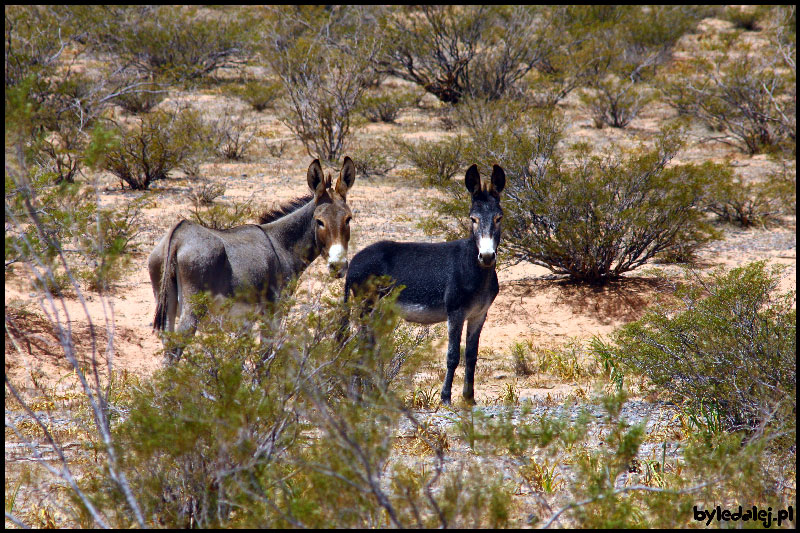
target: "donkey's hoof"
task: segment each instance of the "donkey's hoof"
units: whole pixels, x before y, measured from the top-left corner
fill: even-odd
[[[468,396],[463,396],[463,399],[466,404],[470,406],[472,406],[476,405],[476,400],[475,402],[474,396],[466,397]]]
[[[442,397],[441,400],[442,405],[445,405],[450,406],[451,404],[451,398],[449,397]]]

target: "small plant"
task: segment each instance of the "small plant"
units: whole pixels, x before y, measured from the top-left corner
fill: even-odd
[[[206,206],[211,205],[215,199],[225,194],[225,186],[221,184],[205,183],[198,189],[196,189],[191,193],[191,198],[194,204]]]
[[[451,180],[464,166],[464,139],[458,135],[439,141],[421,141],[417,143],[398,141],[398,145],[402,153],[420,172],[428,183],[443,186],[447,185]]]
[[[159,110],[142,116],[137,125],[129,131],[117,126],[118,143],[106,153],[104,162],[105,168],[135,190],[146,190],[153,181],[166,178],[169,172],[177,168],[202,151],[199,141],[204,128],[198,113],[187,109],[175,111],[165,111]]]
[[[527,355],[530,349],[530,343],[515,342],[511,349],[511,353],[513,360],[513,365],[514,371],[517,376],[527,376],[533,374],[533,370],[530,368]]]
[[[272,106],[282,93],[282,85],[278,82],[254,81],[249,81],[242,86],[231,90],[232,94],[246,102],[256,111],[263,111]]]
[[[719,270],[709,276],[688,278],[688,286],[678,288],[677,295],[686,308],[655,307],[641,319],[620,329],[610,344],[595,343],[594,350],[625,369],[625,373],[646,375],[656,388],[662,389],[696,414],[698,419],[718,418],[727,430],[753,430],[766,425],[780,429],[793,420],[796,383],[795,293],[775,294],[780,275],[777,267],[768,268],[764,262],[756,262],[726,272]]]
[[[525,481],[536,491],[551,494],[561,489],[564,485],[564,481],[559,478],[560,474],[557,470],[558,466],[557,462],[549,466],[546,461],[539,462],[531,460],[528,464],[520,468],[520,474]]]
[[[395,90],[393,91],[387,91],[376,94],[365,94],[362,98],[359,107],[361,113],[371,122],[386,122],[391,123],[395,120],[402,109],[415,104],[420,100],[420,95],[416,92],[405,90]]]
[[[655,98],[651,90],[629,79],[620,79],[612,74],[605,78],[594,83],[592,91],[582,91],[581,98],[584,104],[588,106],[593,118],[595,127],[601,128],[607,125],[618,128],[624,128],[637,116],[642,107]]]
[[[136,114],[149,113],[166,98],[168,91],[160,85],[153,85],[151,86],[144,86],[135,91],[129,91],[118,96],[114,101],[130,114]]]
[[[359,176],[367,177],[374,176],[383,176],[396,167],[396,163],[392,160],[391,156],[383,152],[383,143],[378,142],[373,144],[358,147],[350,151],[350,155],[355,165]]]
[[[503,389],[496,399],[496,403],[501,405],[508,406],[515,406],[519,405],[520,401],[519,392],[517,388],[511,383],[506,383]]]
[[[790,178],[785,165],[782,171],[770,173],[763,182],[746,182],[740,178],[732,178],[718,181],[713,189],[707,209],[724,221],[737,224],[742,227],[748,227],[756,225],[764,226],[778,221],[780,216],[790,211],[796,195],[796,182],[794,178]]]
[[[238,117],[234,116],[231,107],[223,110],[222,117],[213,122],[208,124],[210,140],[213,144],[218,155],[228,160],[239,160],[243,159],[253,140],[254,132],[249,130],[248,126]]]
[[[190,208],[190,219],[208,228],[220,230],[227,229],[244,224],[253,218],[254,212],[252,205],[252,199],[242,202],[232,202],[231,204],[221,203],[212,203],[205,206],[199,202]]]

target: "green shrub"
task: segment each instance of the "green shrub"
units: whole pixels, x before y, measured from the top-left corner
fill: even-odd
[[[699,414],[703,405],[715,407],[727,430],[754,429],[768,426],[780,431],[794,421],[796,385],[796,326],[795,293],[776,294],[780,269],[767,267],[765,262],[757,262],[725,272],[717,271],[708,276],[699,276],[677,291],[677,295],[684,305],[678,307],[660,306],[654,308],[641,319],[620,329],[609,344],[597,343],[595,349],[615,361],[627,373],[647,376],[655,387]]]
[[[606,125],[618,128],[624,128],[636,117],[641,109],[654,98],[652,91],[647,88],[628,79],[620,79],[612,74],[604,79],[593,82],[591,91],[583,91],[580,96],[584,104],[588,106],[594,121],[595,127],[600,128]]]
[[[455,104],[467,96],[489,99],[495,99],[514,92],[515,84],[544,57],[552,30],[549,20],[549,8],[524,6],[436,6],[432,5],[384,9],[380,20],[386,43],[384,50],[377,60],[377,69],[415,83],[444,102]]]
[[[170,171],[180,167],[202,152],[201,143],[205,128],[197,112],[186,109],[173,111],[159,110],[142,116],[129,131],[117,125],[118,144],[105,155],[104,168],[136,190],[145,190],[155,180],[165,179]]]
[[[574,279],[589,282],[603,282],[642,265],[660,252],[676,248],[687,237],[698,243],[711,238],[714,234],[702,215],[700,208],[715,169],[714,165],[680,165],[666,167],[681,146],[678,132],[666,129],[654,149],[641,148],[630,152],[608,153],[602,156],[591,155],[586,146],[575,145],[568,156],[575,166],[566,166],[553,149],[556,132],[546,121],[537,137],[518,136],[519,151],[509,151],[510,159],[498,161],[510,177],[504,208],[507,214],[504,235],[505,248],[512,258],[544,266],[556,273],[568,274]]]
[[[392,91],[385,91],[375,94],[366,94],[362,96],[359,108],[360,112],[371,122],[394,122],[399,113],[402,109],[418,103],[420,99],[420,95],[412,91],[402,90],[396,90]]]
[[[337,160],[346,148],[350,132],[351,118],[365,89],[374,79],[371,63],[379,47],[374,31],[366,28],[357,7],[338,7],[329,11],[319,12],[311,9],[309,13],[298,12],[295,24],[290,24],[283,17],[275,16],[268,26],[269,48],[265,51],[266,59],[279,78],[287,95],[282,102],[281,120],[301,140],[309,155],[331,161]]]
[[[422,174],[428,183],[442,186],[446,186],[454,175],[464,166],[464,139],[460,135],[449,137],[440,141],[422,141],[415,143],[398,141],[397,145],[401,152]]]
[[[83,30],[82,39],[96,52],[116,56],[120,63],[154,78],[175,81],[196,80],[220,68],[230,68],[244,63],[253,52],[254,44],[253,19],[230,10],[181,6],[104,6],[98,7],[68,6],[63,15]]]
[[[247,223],[252,219],[255,211],[252,205],[252,199],[243,202],[223,203],[213,203],[213,201],[205,205],[198,201],[190,209],[190,219],[208,228],[220,230],[227,229]]]
[[[385,174],[396,167],[396,163],[390,155],[382,153],[385,148],[385,144],[381,142],[362,146],[352,149],[349,154],[355,164],[356,170],[359,176],[367,177]]]
[[[161,86],[157,85],[143,86],[138,90],[123,93],[116,98],[116,102],[126,111],[131,114],[135,114],[148,113],[166,98],[168,91]]]
[[[728,136],[718,139],[734,145],[750,154],[772,151],[787,151],[794,154],[796,133],[796,105],[794,95],[796,80],[793,57],[779,53],[775,45],[758,50],[738,39],[731,44],[712,47],[705,55],[682,62],[661,77],[660,88],[668,103],[680,111],[698,118],[715,130],[725,132]]]
[[[255,110],[260,112],[272,106],[282,93],[282,88],[280,82],[250,81],[241,86],[231,90],[232,94],[246,102]]]
[[[768,174],[763,181],[755,182],[747,182],[739,177],[735,178],[731,175],[727,180],[719,180],[713,188],[709,199],[708,210],[715,214],[724,221],[736,224],[742,227],[748,227],[756,225],[764,226],[778,221],[783,214],[789,213],[795,204],[796,192],[796,178],[790,177],[785,166],[782,171]]]

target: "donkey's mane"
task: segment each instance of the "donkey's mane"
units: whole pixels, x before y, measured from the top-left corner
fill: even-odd
[[[305,196],[288,201],[275,208],[264,210],[257,218],[259,224],[264,224],[272,222],[293,212],[305,205],[313,198],[313,194],[310,193]]]

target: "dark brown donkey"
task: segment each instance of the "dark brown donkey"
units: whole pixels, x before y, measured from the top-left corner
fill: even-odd
[[[231,297],[253,306],[258,313],[265,313],[268,302],[274,302],[290,281],[300,275],[311,262],[322,253],[326,257],[331,274],[341,278],[347,271],[347,250],[350,233],[349,224],[352,214],[346,202],[346,194],[355,181],[355,167],[350,157],[346,157],[335,187],[331,187],[331,175],[324,176],[319,160],[314,160],[307,172],[308,185],[312,192],[262,216],[260,225],[250,224],[223,230],[215,230],[184,220],[173,226],[154,248],[149,257],[149,271],[156,302],[156,311],[153,325],[155,330],[175,331],[175,321],[178,316],[177,332],[193,336],[199,319],[191,306],[191,296],[206,290],[214,297]],[[179,360],[182,349],[178,348],[167,354],[167,362]]]
[[[443,243],[407,243],[382,240],[361,250],[353,258],[346,278],[344,300],[347,301],[350,291],[362,293],[371,277],[388,275],[396,285],[404,287],[398,296],[397,303],[401,315],[408,321],[426,324],[447,321],[449,338],[447,357],[447,371],[441,393],[442,403],[450,404],[453,377],[460,358],[460,343],[465,320],[467,324],[467,336],[464,356],[466,365],[463,392],[464,400],[474,403],[474,377],[480,334],[489,309],[500,289],[495,269],[497,249],[501,235],[501,221],[503,212],[500,206],[500,194],[505,186],[505,173],[500,166],[494,165],[490,182],[482,187],[477,165],[472,165],[466,173],[465,184],[472,197],[470,216],[472,223],[472,234],[469,238]]]

